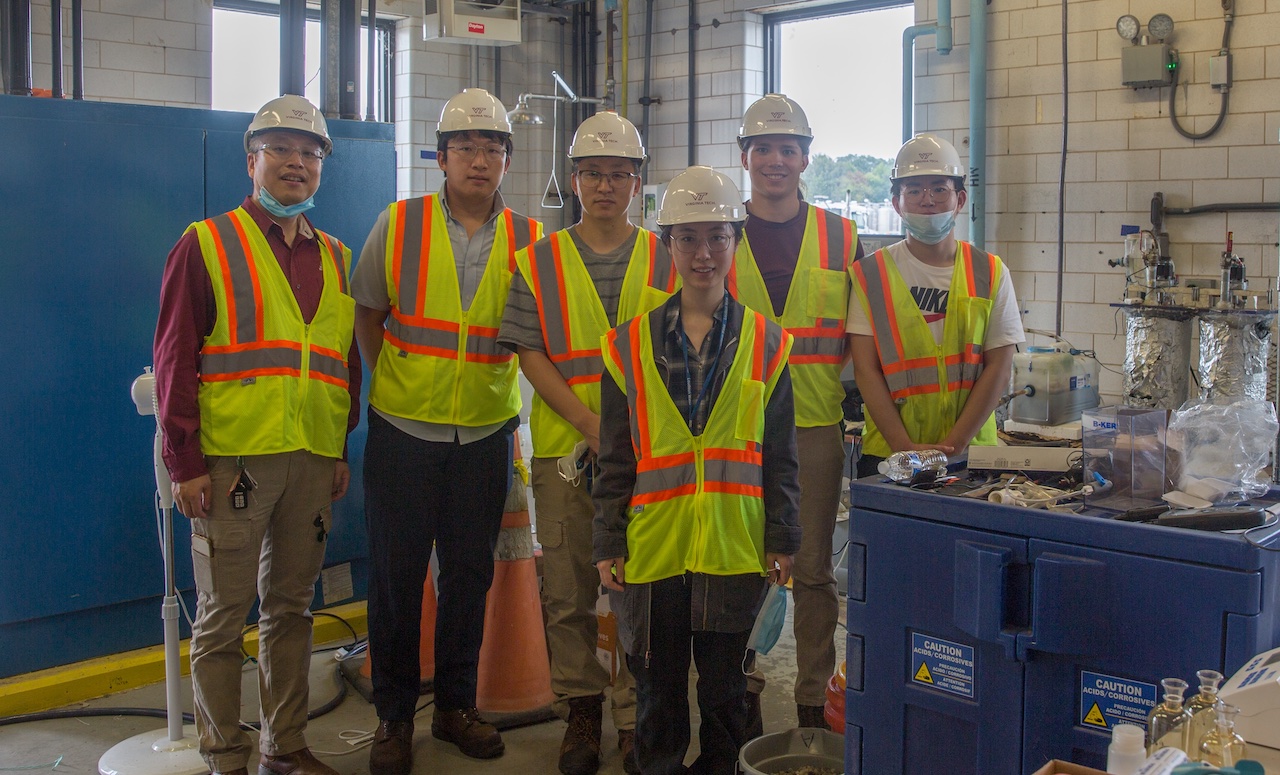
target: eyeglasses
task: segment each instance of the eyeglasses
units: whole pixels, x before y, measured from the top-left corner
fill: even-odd
[[[923,201],[927,194],[932,201],[948,201],[957,193],[956,189],[942,185],[932,187],[910,186],[902,186],[901,195],[908,201],[917,202]]]
[[[269,144],[261,146],[256,150],[264,152],[272,158],[278,161],[288,161],[296,153],[300,155],[303,162],[307,164],[318,164],[325,158],[326,154],[322,148],[310,149],[304,149],[282,144]]]
[[[605,180],[609,181],[612,188],[620,188],[628,185],[639,176],[631,172],[613,172],[607,173],[594,170],[578,170],[576,173],[581,184],[589,188],[596,188]]]
[[[684,254],[691,254],[696,253],[699,247],[705,244],[711,254],[720,254],[728,251],[732,245],[733,241],[729,235],[721,234],[712,235],[706,238],[702,238],[686,234],[673,237],[673,243],[677,251]]]
[[[455,154],[462,160],[466,161],[473,160],[482,150],[488,162],[495,163],[500,163],[507,153],[505,148],[493,146],[483,148],[473,145],[465,144],[463,145],[453,145],[447,146],[447,150]]]

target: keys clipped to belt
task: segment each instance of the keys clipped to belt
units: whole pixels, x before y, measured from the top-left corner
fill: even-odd
[[[237,510],[247,509],[250,493],[258,486],[256,481],[238,459],[238,471],[228,492],[232,507]]]

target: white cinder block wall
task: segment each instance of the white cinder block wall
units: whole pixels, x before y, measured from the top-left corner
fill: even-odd
[[[1156,12],[1170,13],[1176,24],[1171,42],[1181,53],[1183,71],[1177,107],[1181,123],[1195,133],[1206,130],[1217,117],[1218,95],[1207,87],[1209,57],[1217,53],[1223,30],[1220,0],[1091,0],[1067,5],[1068,151],[1066,166],[1062,334],[1080,349],[1094,349],[1107,367],[1101,383],[1107,400],[1119,398],[1125,341],[1111,303],[1120,297],[1124,276],[1105,262],[1121,253],[1120,224],[1149,225],[1150,197],[1160,190],[1171,208],[1231,202],[1280,202],[1280,1],[1238,0],[1232,42],[1234,81],[1226,126],[1212,139],[1192,142],[1176,134],[1168,119],[1168,89],[1135,91],[1120,85],[1120,40],[1113,29],[1116,17],[1130,12],[1144,22]],[[1062,3],[996,0],[988,8],[987,203],[986,246],[1009,264],[1029,328],[1055,329],[1058,303],[1057,188],[1063,112]],[[521,92],[552,93],[551,69],[568,72],[567,29],[544,14],[526,15],[523,45],[501,48],[500,82],[496,86],[493,49],[421,41],[420,5],[413,0],[380,2],[380,12],[400,17],[396,57],[398,194],[406,196],[436,191],[442,181],[438,168],[421,153],[435,150],[435,125],[444,100],[469,84],[496,90],[510,109]],[[86,88],[88,98],[192,106],[209,105],[211,0],[85,0]],[[703,0],[697,6],[695,161],[722,170],[747,189],[734,140],[743,110],[764,91],[761,0]],[[649,112],[650,181],[664,182],[688,165],[688,5],[678,0],[655,0],[651,96],[662,98]],[[1270,212],[1171,217],[1166,224],[1180,274],[1215,275],[1226,232],[1232,231],[1254,288],[1275,285],[1279,215]],[[953,2],[955,47],[947,57],[935,53],[930,35],[917,39],[915,129],[943,133],[968,157],[969,4]],[[533,102],[548,124],[516,128],[514,163],[503,190],[512,206],[558,229],[571,214],[540,206],[552,169],[551,103]],[[631,2],[626,115],[641,124],[644,2]],[[49,87],[48,7],[37,0],[33,12],[33,78],[37,87]],[[570,184],[562,158],[572,129],[562,112],[556,171],[562,189]],[[916,21],[927,24],[936,18],[935,0],[919,0]],[[900,107],[886,104],[867,111],[867,120]],[[603,50],[605,14],[601,3],[597,41]],[[70,50],[66,50],[64,84],[70,89]],[[596,80],[604,90],[604,51]],[[853,81],[830,86],[851,91]]]

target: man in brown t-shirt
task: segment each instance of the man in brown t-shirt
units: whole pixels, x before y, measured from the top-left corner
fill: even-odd
[[[844,460],[841,370],[848,355],[837,331],[843,329],[850,289],[848,266],[862,254],[853,222],[804,202],[800,190],[800,175],[808,167],[812,131],[800,106],[783,95],[770,93],[747,109],[738,140],[743,168],[749,173],[751,186],[746,233],[737,250],[728,288],[740,302],[770,317],[796,337],[789,363],[795,392],[795,414],[800,455],[802,543],[793,567],[794,623],[798,670],[795,691],[799,727],[824,727],[825,686],[835,667],[834,633],[839,609],[832,563],[832,541]],[[757,719],[758,696],[748,695],[749,714]],[[753,690],[763,689],[763,680],[753,682]]]

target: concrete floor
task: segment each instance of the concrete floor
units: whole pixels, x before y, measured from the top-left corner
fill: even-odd
[[[94,775],[102,754],[122,740],[154,729],[162,739],[166,721],[160,718],[112,716],[41,721],[0,727],[0,770],[50,770],[54,761],[60,759],[56,772],[68,775]],[[414,751],[414,774],[443,773],[462,775],[476,773],[556,774],[559,747],[566,725],[560,719],[503,732],[507,753],[497,760],[481,761],[466,758],[453,746],[436,740],[430,735],[431,708],[427,707],[417,717]],[[348,694],[335,710],[310,722],[307,739],[314,753],[344,775],[363,775],[368,772],[368,748],[355,748],[342,739],[353,731],[373,731],[377,719],[371,705],[347,685]],[[792,691],[796,672],[789,611],[784,634],[770,654],[758,660],[768,682],[762,704],[766,732],[781,731],[796,726],[795,707]],[[94,700],[77,707],[112,708],[164,708],[164,684],[156,684]],[[312,667],[312,703],[315,707],[334,697],[343,680],[331,652],[315,655]],[[601,775],[621,775],[623,771],[613,729],[606,709]],[[256,678],[252,671],[245,674],[243,719],[257,719]],[[190,680],[183,679],[184,711],[191,711]],[[837,659],[843,659],[845,630],[837,627]],[[696,754],[697,740],[695,731],[689,761]],[[696,722],[695,695],[691,684],[690,695]]]

